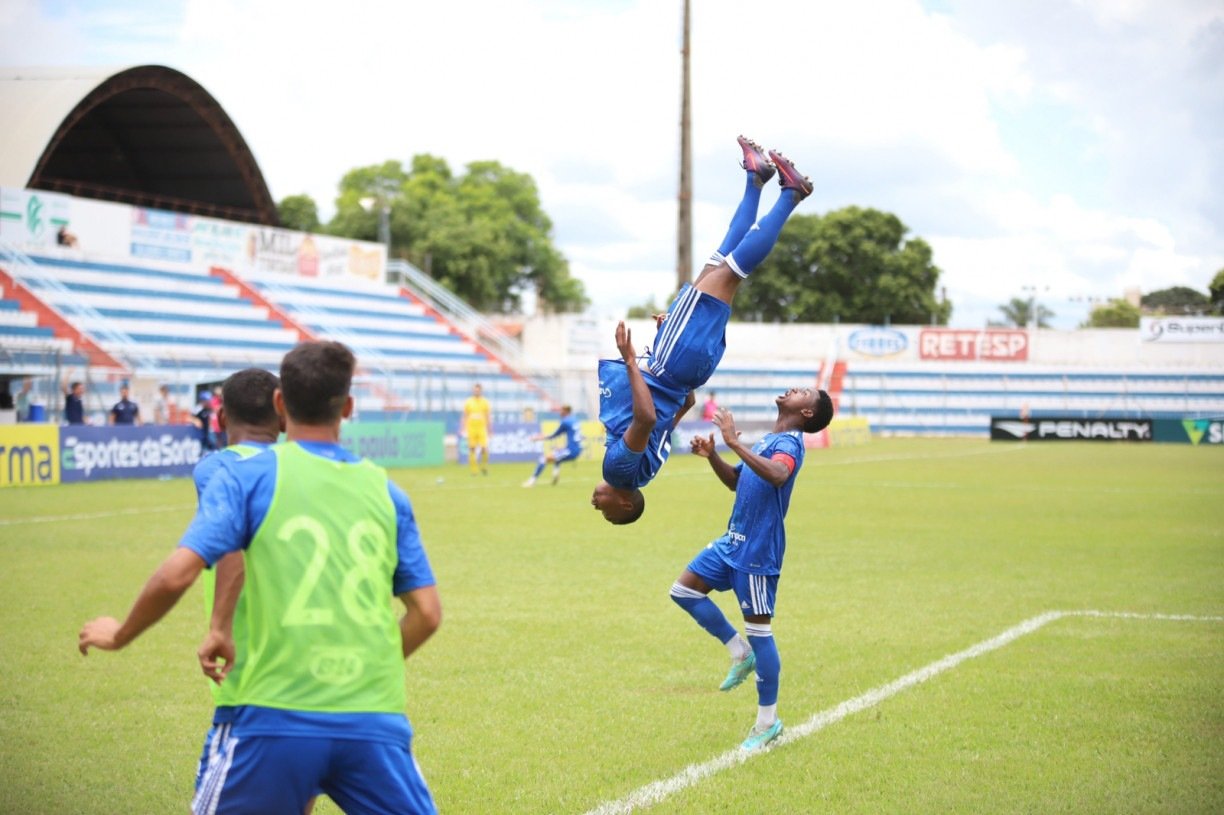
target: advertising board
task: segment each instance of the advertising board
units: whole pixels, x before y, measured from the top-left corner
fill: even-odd
[[[60,483],[59,427],[49,425],[23,425],[0,425],[0,487],[53,485]]]
[[[922,360],[961,361],[1021,362],[1028,360],[1029,340],[1028,332],[1021,329],[994,329],[980,330],[964,329],[924,328],[919,333],[919,355]]]
[[[200,431],[190,426],[67,426],[54,429],[59,433],[60,480],[65,483],[125,478],[151,478],[189,475],[202,454]]]
[[[1059,417],[1035,419],[1026,419],[1018,417],[991,417],[990,436],[992,440],[1007,441],[1134,441],[1149,442],[1153,440],[1153,420],[1144,418],[1136,419],[1086,419],[1074,417]]]
[[[442,465],[445,459],[444,448],[445,424],[441,421],[405,421],[401,422],[345,422],[341,428],[341,444],[352,452],[385,467],[416,467]]]

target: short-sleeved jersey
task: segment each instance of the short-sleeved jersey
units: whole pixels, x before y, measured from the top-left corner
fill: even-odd
[[[558,427],[546,438],[551,439],[561,436],[565,436],[565,447],[570,450],[577,451],[581,450],[582,444],[582,436],[578,423],[572,414],[561,419]]]
[[[672,425],[678,412],[686,400],[688,391],[657,378],[642,365],[642,374],[650,390],[656,413],[656,423],[643,452],[630,450],[623,437],[633,419],[632,392],[624,360],[599,360],[600,418],[606,432],[603,477],[611,486],[626,489],[639,488],[649,483],[657,474],[670,454]]]
[[[797,431],[769,433],[753,446],[753,452],[769,460],[776,455],[789,456],[795,463],[789,478],[779,487],[774,487],[741,462],[737,465],[738,477],[734,502],[727,532],[712,543],[723,560],[739,571],[759,575],[780,575],[786,546],[784,522],[796,477],[803,463],[805,450],[801,433]]]
[[[489,401],[484,397],[469,396],[465,401],[463,407],[463,416],[465,432],[470,435],[481,433],[487,433],[491,422],[491,407]]]
[[[84,408],[82,398],[70,393],[65,396],[64,419],[68,424],[80,425],[84,423]]]
[[[134,425],[136,420],[139,416],[139,407],[136,403],[128,399],[122,399],[113,406],[110,412],[115,425]]]
[[[211,565],[229,552],[247,549],[254,541],[260,546],[265,523],[273,514],[282,478],[293,484],[297,468],[289,466],[281,472],[280,455],[270,452],[217,468],[200,499],[200,508],[179,545],[190,549]],[[412,734],[405,715],[383,712],[325,712],[249,703],[234,708],[235,736],[284,735],[334,738],[339,730],[358,738],[400,743]],[[376,482],[386,484],[386,501],[395,538],[392,556],[387,562],[389,590],[396,595],[434,584],[433,574],[421,543],[411,505],[406,495],[383,475]],[[294,444],[300,456],[311,456],[337,467],[364,463],[337,444],[307,442]],[[307,623],[319,597],[293,595],[296,611],[306,615]],[[362,535],[350,540],[351,536],[341,541],[329,541],[329,545],[343,547],[349,552],[361,551],[369,544]],[[258,582],[259,559],[248,554],[248,577],[244,592],[253,591]],[[355,602],[352,593],[339,592],[336,597],[322,599],[341,604]],[[318,670],[344,668],[343,659],[330,666],[324,659]],[[316,527],[308,517],[297,523],[303,530]],[[398,641],[387,644],[398,652]]]

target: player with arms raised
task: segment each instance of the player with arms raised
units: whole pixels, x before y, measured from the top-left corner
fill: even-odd
[[[781,664],[771,627],[779,578],[786,546],[784,521],[797,475],[803,463],[805,451],[803,433],[817,433],[828,425],[834,413],[829,394],[814,388],[793,388],[776,399],[778,413],[773,430],[750,448],[741,442],[731,412],[720,407],[713,418],[725,444],[742,460],[733,467],[715,451],[714,438],[697,436],[691,441],[692,452],[707,459],[717,478],[736,494],[726,532],[697,555],[675,581],[670,592],[673,601],[691,615],[700,626],[727,646],[733,664],[719,690],[728,691],[742,683],[755,667],[757,675],[758,718],[741,747],[748,750],[759,749],[780,736],[783,725],[776,713]],[[712,590],[733,591],[744,616],[746,641],[708,596]]]

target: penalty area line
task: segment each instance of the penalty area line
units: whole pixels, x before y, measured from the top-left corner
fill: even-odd
[[[816,714],[803,723],[787,729],[768,749],[750,752],[735,748],[703,763],[689,765],[672,777],[650,783],[620,799],[608,802],[588,811],[585,815],[623,815],[652,806],[704,779],[766,753],[778,746],[807,737],[854,714],[868,709],[907,689],[920,684],[969,660],[999,649],[1057,620],[1068,617],[1086,617],[1133,620],[1224,622],[1224,616],[1204,616],[1083,610],[1079,611],[1049,611],[1026,620],[993,637],[931,663],[899,678]]]

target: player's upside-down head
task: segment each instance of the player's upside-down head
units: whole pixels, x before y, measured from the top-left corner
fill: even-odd
[[[604,518],[611,523],[619,525],[630,524],[638,520],[644,511],[645,499],[640,489],[627,489],[614,487],[602,480],[595,488],[591,502],[593,507],[602,513]]]

